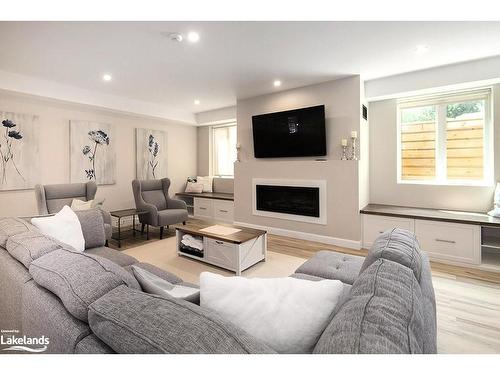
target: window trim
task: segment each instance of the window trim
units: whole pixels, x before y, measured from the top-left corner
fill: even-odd
[[[494,186],[494,134],[492,106],[493,92],[491,86],[475,89],[442,93],[441,94],[407,98],[397,100],[397,183],[407,185],[429,185],[452,186]],[[446,178],[446,163],[442,162],[446,160],[446,134],[445,127],[438,125],[446,122],[446,111],[443,110],[447,104],[463,101],[469,101],[476,99],[485,101],[483,136],[484,141],[483,146],[483,180],[450,180]],[[436,171],[436,175],[435,179],[407,180],[402,179],[401,111],[408,108],[422,107],[427,105],[433,105],[437,107],[436,128],[436,145],[435,149]]]
[[[236,127],[237,125],[236,121],[229,121],[224,123],[213,125],[210,128],[210,168],[211,174],[213,177],[224,178],[234,178],[234,167],[233,170],[233,175],[219,175],[214,173],[215,169],[216,171],[215,164],[215,146],[214,148],[215,140],[215,134],[214,129],[233,127],[233,126]]]

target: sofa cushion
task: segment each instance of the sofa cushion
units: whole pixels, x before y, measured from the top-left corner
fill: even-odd
[[[200,305],[215,311],[221,316],[260,340],[275,350],[280,353],[311,353],[321,334],[330,321],[333,312],[343,291],[343,283],[337,280],[331,280],[311,281],[289,277],[272,279],[233,277],[227,277],[203,271],[200,276],[200,288],[201,294]]]
[[[43,233],[53,237],[79,251],[85,251],[85,241],[79,219],[72,209],[68,206],[64,206],[63,209],[53,216],[39,217],[35,217],[31,219],[31,223],[39,229]]]
[[[422,257],[418,241],[413,233],[402,229],[395,228],[385,232],[378,237],[372,246],[367,255],[360,270],[360,273],[364,272],[372,263],[381,258],[393,261],[403,265],[411,269],[415,276],[420,283],[422,268]]]
[[[171,283],[156,275],[136,265],[131,266],[134,275],[144,292],[161,296],[167,296],[176,298],[180,298],[193,303],[199,304],[200,298],[200,292],[199,287],[194,287],[182,285],[181,283]]]
[[[104,225],[104,221],[103,216],[100,209],[96,208],[92,209],[78,211],[74,211],[79,220],[83,234],[85,242],[85,249],[87,249],[104,246],[106,241],[106,235]]]
[[[98,256],[105,258],[122,267],[127,267],[138,262],[135,258],[120,251],[109,248],[110,247],[100,246],[102,247],[97,247],[86,250],[85,253]]]
[[[0,246],[5,248],[8,238],[12,236],[20,233],[34,231],[39,231],[35,227],[23,219],[11,217],[7,217],[3,218],[0,218]]]
[[[168,210],[159,211],[158,214],[158,224],[161,226],[169,225],[185,221],[189,220],[188,219],[188,211],[184,209],[166,209]]]
[[[306,274],[322,278],[341,280],[343,283],[352,284],[358,275],[364,258],[359,256],[345,254],[324,250],[318,252],[310,259],[300,266],[294,273]]]
[[[138,262],[134,264],[134,265],[143,269],[173,284],[179,284],[183,283],[183,280],[174,274],[164,270],[158,267],[148,263]],[[130,265],[124,268],[134,276],[134,273]]]
[[[114,289],[89,306],[89,323],[92,330],[96,335],[118,353],[138,354],[155,353],[200,354],[204,353],[221,354],[244,353],[274,353],[271,349],[232,324],[220,318],[216,313],[185,301],[172,298],[166,298],[144,293],[124,286],[120,286]]]
[[[31,232],[24,232],[10,237],[7,242],[6,247],[7,251],[27,268],[28,268],[33,261],[55,250],[65,247],[65,245],[56,239],[45,235],[37,231],[33,231]]]
[[[74,353],[76,344],[84,337],[91,334],[88,324],[81,321],[70,314],[62,303],[59,298],[45,288],[41,287],[32,280],[22,285],[22,334],[33,337],[38,337],[45,336],[50,340],[44,353],[59,354],[70,354]]]
[[[359,277],[352,286],[349,299],[342,306],[323,333],[315,348],[313,353],[378,353],[382,354],[411,353],[423,353],[424,322],[423,318],[421,289],[411,270],[403,265],[384,259],[379,259],[370,265]]]
[[[31,263],[29,271],[36,283],[51,291],[59,297],[68,311],[77,318],[86,322],[88,318],[88,306],[93,302],[117,286],[124,285],[140,290],[140,286],[133,276],[121,267],[110,261],[101,257],[63,248],[54,251],[39,258]]]

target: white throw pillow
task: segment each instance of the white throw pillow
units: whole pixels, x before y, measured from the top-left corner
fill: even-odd
[[[201,176],[197,176],[197,183],[203,185],[203,192],[213,192],[213,177],[207,176],[203,177]]]
[[[88,201],[84,201],[77,199],[73,199],[72,203],[71,204],[71,209],[74,211],[79,211],[88,210],[92,208],[93,208],[93,200]]]
[[[207,272],[203,272],[200,276],[200,306],[214,310],[223,317],[265,343],[279,353],[311,353],[320,336],[330,321],[332,313],[338,301],[343,289],[343,283],[337,280],[310,281],[291,277],[270,279],[234,277],[225,277]]]
[[[30,222],[44,234],[52,237],[70,246],[79,251],[85,251],[85,242],[80,222],[76,214],[67,204],[62,210],[53,216],[37,218],[32,218]]]
[[[202,193],[204,185],[200,183],[188,182],[187,183],[185,191],[187,193]]]

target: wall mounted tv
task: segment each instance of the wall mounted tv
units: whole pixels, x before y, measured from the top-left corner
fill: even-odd
[[[311,107],[267,114],[252,116],[254,149],[255,158],[297,157],[314,156],[326,156],[326,148],[325,110],[325,105]]]

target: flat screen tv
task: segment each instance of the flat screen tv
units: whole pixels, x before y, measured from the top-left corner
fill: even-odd
[[[313,156],[326,156],[326,148],[325,109],[324,105],[267,114],[257,115],[252,117],[254,152],[256,158],[298,157]]]

